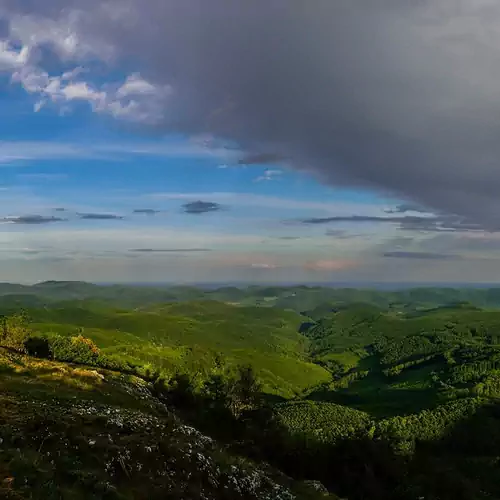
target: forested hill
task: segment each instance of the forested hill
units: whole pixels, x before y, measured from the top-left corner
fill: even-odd
[[[3,299],[4,306],[41,305],[63,300],[93,300],[121,307],[132,308],[177,301],[202,300],[214,300],[249,306],[254,305],[294,310],[298,312],[308,311],[309,315],[319,317],[330,307],[359,303],[376,306],[385,310],[402,311],[420,311],[442,306],[464,303],[483,308],[500,309],[500,288],[418,288],[395,291],[386,291],[373,289],[337,288],[304,285],[288,287],[282,286],[271,286],[223,287],[206,289],[192,286],[165,286],[99,285],[82,282],[49,281],[30,286],[6,283],[0,283],[0,295]]]
[[[310,353],[315,362],[329,370],[334,375],[329,390],[325,388],[313,394],[313,398],[325,397],[338,402],[346,402],[374,414],[391,415],[395,413],[405,413],[430,407],[440,401],[444,402],[457,397],[496,394],[497,371],[500,367],[500,312],[479,310],[475,308],[453,307],[438,308],[426,313],[408,315],[389,313],[376,308],[354,305],[329,314],[316,322],[311,322],[303,333],[310,341]]]
[[[489,297],[489,307],[450,299],[453,290],[405,291],[407,302],[393,302],[395,292],[318,289],[304,287],[207,290],[185,289],[158,291],[178,296],[161,302],[155,289],[127,289],[121,299],[100,296],[117,289],[86,284],[53,282],[30,287],[43,292],[3,295],[0,304],[0,387],[2,391],[0,437],[8,446],[8,454],[0,447],[0,493],[29,499],[27,485],[35,484],[46,493],[52,484],[63,485],[77,499],[90,484],[97,498],[159,498],[168,484],[150,468],[172,452],[170,440],[147,459],[137,443],[144,438],[149,444],[157,438],[155,431],[142,433],[133,424],[135,407],[143,407],[143,397],[172,413],[218,443],[219,448],[199,452],[232,471],[243,456],[247,474],[238,469],[238,480],[246,484],[242,498],[346,498],[350,500],[467,500],[499,498],[498,451],[500,444],[500,310],[495,310],[492,291],[480,290],[478,297]],[[184,463],[185,450],[194,444],[182,440],[181,461],[170,464],[184,489],[171,498],[191,498],[185,494],[203,483],[208,498],[217,498],[209,469],[198,471],[196,486],[182,476],[195,462]],[[136,489],[123,490],[115,485],[147,478],[140,470],[130,468],[138,456],[140,467],[148,466],[154,479],[145,497]],[[49,456],[60,451],[54,437],[72,445],[68,460],[71,478],[58,474],[62,462]],[[308,307],[279,307],[280,300],[295,300],[302,293]],[[257,492],[244,477],[266,476]],[[35,436],[42,427],[49,433],[33,444],[21,436]],[[108,421],[115,408],[127,418]],[[234,300],[213,300],[218,295],[232,293]],[[98,467],[111,462],[114,476]],[[79,412],[90,408],[94,408],[84,419]],[[92,446],[98,446],[99,461],[94,455]],[[174,422],[167,416],[161,425]],[[271,464],[269,472],[259,464]],[[279,488],[279,496],[268,488]]]
[[[50,307],[26,308],[33,330],[49,335],[77,335],[81,333],[95,342],[106,355],[116,357],[122,362],[164,371],[171,373],[177,370],[192,373],[209,370],[219,357],[230,365],[251,364],[259,373],[265,388],[269,393],[289,397],[297,395],[329,380],[330,375],[326,369],[313,362],[309,355],[309,341],[298,332],[304,318],[294,311],[284,311],[274,308],[242,307],[214,301],[199,301],[179,302],[145,307],[139,310],[119,309],[101,304],[96,301],[73,301],[54,302]]]

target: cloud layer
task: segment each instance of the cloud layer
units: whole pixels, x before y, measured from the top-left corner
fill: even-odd
[[[401,195],[440,212],[463,215],[462,227],[500,228],[500,178],[499,159],[500,65],[500,4],[491,0],[461,1],[444,0],[351,2],[286,0],[259,2],[220,0],[150,0],[145,8],[144,1],[48,0],[42,2],[3,0],[0,14],[6,22],[5,39],[0,41],[0,69],[33,96],[37,109],[52,104],[63,110],[70,103],[85,102],[97,113],[149,124],[157,130],[219,136],[242,145],[249,153],[240,163],[265,163],[285,160],[296,168],[311,172],[330,184],[346,183],[369,186]],[[53,59],[59,60],[61,70],[54,72]],[[119,77],[125,63],[130,72]],[[102,83],[102,74],[109,74],[108,83]]]
[[[398,225],[400,229],[408,231],[431,232],[468,232],[483,231],[482,225],[469,219],[463,217],[452,215],[433,215],[429,214],[428,216],[398,215],[385,216],[355,215],[324,217],[317,217],[300,220],[300,223],[308,225],[331,224],[345,223],[356,224],[365,223]],[[388,213],[404,213],[398,207],[394,210],[386,211]],[[495,225],[490,227],[492,231],[500,231],[500,226]]]
[[[417,259],[422,260],[458,260],[462,259],[462,256],[455,254],[449,254],[437,253],[425,252],[395,251],[390,252],[386,252],[382,255],[387,258]]]
[[[147,253],[179,253],[204,252],[208,252],[212,249],[202,248],[139,248],[137,249],[131,249],[130,252]]]

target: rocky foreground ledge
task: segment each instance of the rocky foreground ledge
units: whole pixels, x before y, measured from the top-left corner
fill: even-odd
[[[153,396],[144,380],[101,370],[97,371],[61,363],[50,362],[0,351],[0,498],[23,499],[160,499],[229,499],[283,500],[333,498],[312,485],[295,482],[264,464],[256,464],[245,458],[231,455],[209,437],[184,424]]]

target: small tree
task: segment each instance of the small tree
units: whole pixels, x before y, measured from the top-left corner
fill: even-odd
[[[170,396],[173,403],[182,406],[191,406],[194,402],[195,398],[194,389],[193,383],[191,379],[188,374],[182,373],[176,373],[170,381],[169,388]]]
[[[1,330],[1,343],[3,346],[12,348],[24,352],[25,348],[25,343],[30,336],[31,332],[28,326],[28,319],[26,314],[22,312],[22,313],[7,317],[3,316],[1,320],[2,321]]]
[[[244,412],[258,408],[261,403],[261,396],[262,386],[255,374],[253,367],[250,365],[238,366],[238,371],[231,391],[230,408],[233,414],[238,417]]]
[[[223,375],[224,374],[216,373],[210,375],[203,385],[203,394],[212,408],[220,408],[218,409],[228,408],[230,403],[230,394],[231,390],[230,383]]]

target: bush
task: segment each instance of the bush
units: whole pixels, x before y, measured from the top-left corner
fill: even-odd
[[[195,391],[192,379],[189,375],[182,373],[177,373],[171,378],[169,386],[169,395],[173,403],[182,407],[191,407],[196,401]]]
[[[91,365],[96,365],[103,359],[98,348],[93,341],[81,335],[68,337],[56,336],[50,340],[52,355],[55,360],[80,363]]]
[[[24,343],[24,350],[28,355],[46,359],[51,357],[52,353],[51,350],[51,346],[48,338],[39,336],[30,336]]]
[[[7,317],[7,316],[1,317],[0,334],[0,346],[11,348],[21,352],[25,352],[25,344],[32,333],[28,327],[28,317],[23,313]]]
[[[125,373],[141,376],[140,372],[139,367],[128,362],[120,359],[113,356],[108,356],[100,353],[92,364],[99,367],[111,370],[118,371]]]
[[[30,335],[24,342],[22,351],[29,355],[40,358],[84,364],[144,377],[139,366],[127,361],[122,360],[116,357],[103,354],[93,342],[93,341],[80,335],[76,336],[66,337],[54,334],[47,335]],[[147,379],[154,382],[157,377],[153,380]]]

